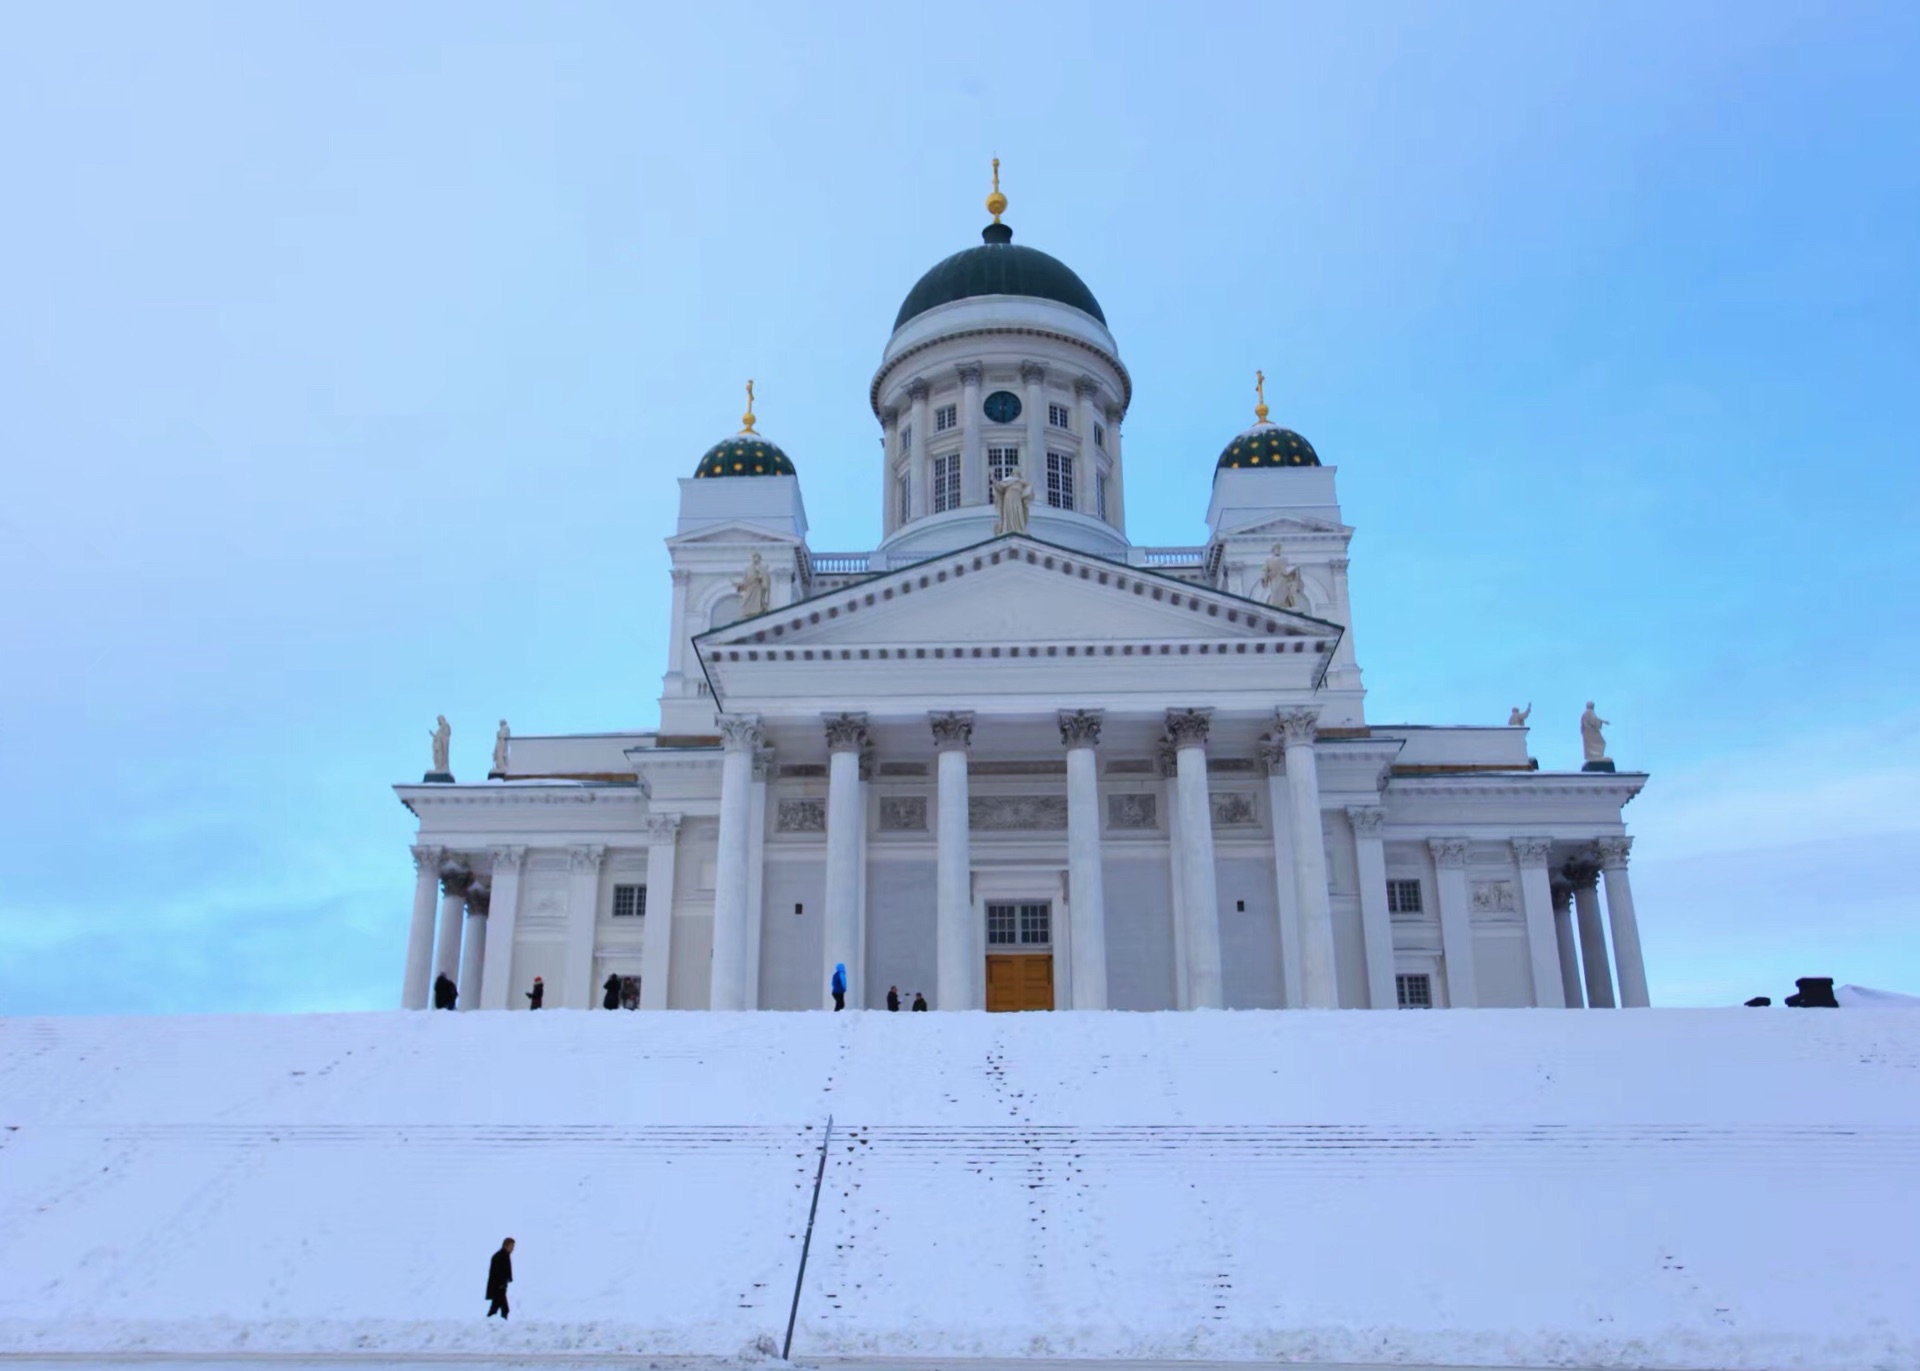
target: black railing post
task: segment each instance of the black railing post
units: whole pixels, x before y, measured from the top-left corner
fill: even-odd
[[[782,1360],[789,1360],[801,1290],[804,1277],[831,1138],[833,1119],[831,1114],[827,1121],[803,1245],[782,1355]]]

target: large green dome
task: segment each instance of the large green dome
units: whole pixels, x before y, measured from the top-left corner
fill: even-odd
[[[1258,468],[1322,465],[1310,443],[1298,433],[1263,420],[1235,437],[1220,454],[1216,470],[1239,468]]]
[[[927,271],[909,292],[898,313],[894,329],[939,306],[965,299],[995,294],[1052,300],[1080,310],[1106,324],[1101,307],[1084,282],[1064,262],[1036,249],[1013,245],[1011,228],[995,222],[983,230],[983,245],[953,254]]]
[[[749,430],[722,441],[708,450],[696,468],[695,477],[779,475],[793,476],[797,474],[792,462],[779,447]]]

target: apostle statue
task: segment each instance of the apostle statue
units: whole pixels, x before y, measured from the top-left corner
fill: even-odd
[[[755,551],[742,578],[732,584],[741,597],[741,619],[751,618],[768,611],[770,604],[770,578],[759,552]]]
[[[1531,702],[1524,710],[1516,706],[1510,710],[1510,716],[1508,722],[1509,727],[1522,727],[1526,725],[1531,712]]]
[[[507,721],[502,719],[499,724],[493,751],[493,773],[504,776],[508,769],[510,733]]]
[[[1607,761],[1606,745],[1601,729],[1610,723],[1597,715],[1593,701],[1588,701],[1580,722],[1584,756],[1584,760],[1589,763]]]
[[[1286,559],[1280,544],[1275,544],[1265,564],[1258,586],[1266,602],[1272,607],[1284,610],[1304,610],[1306,606],[1302,576],[1298,569]]]
[[[1027,533],[1029,512],[1033,493],[1017,467],[1009,475],[995,482],[991,493],[997,512],[995,535]]]
[[[431,732],[433,771],[438,774],[446,774],[449,770],[450,740],[451,727],[444,715],[437,715],[437,728]]]

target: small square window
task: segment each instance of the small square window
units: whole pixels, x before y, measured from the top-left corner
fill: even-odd
[[[1387,881],[1387,901],[1389,914],[1414,915],[1422,912],[1421,887],[1417,879],[1411,880],[1397,879]]]
[[[616,918],[643,917],[646,911],[646,886],[641,884],[623,884],[614,886],[612,915]]]
[[[1398,1006],[1403,1009],[1429,1009],[1434,1007],[1430,974],[1425,973],[1396,974],[1396,986]]]
[[[1070,411],[1067,406],[1051,402],[1048,407],[1048,418],[1050,426],[1064,430],[1070,430]]]
[[[957,428],[957,405],[950,404],[938,407],[935,411],[935,426],[937,432],[944,432]]]

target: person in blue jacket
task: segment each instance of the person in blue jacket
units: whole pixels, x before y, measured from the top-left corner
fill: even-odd
[[[834,1002],[834,1007],[836,1012],[843,1010],[845,1006],[847,983],[846,969],[844,963],[837,963],[831,982],[831,990]]]

